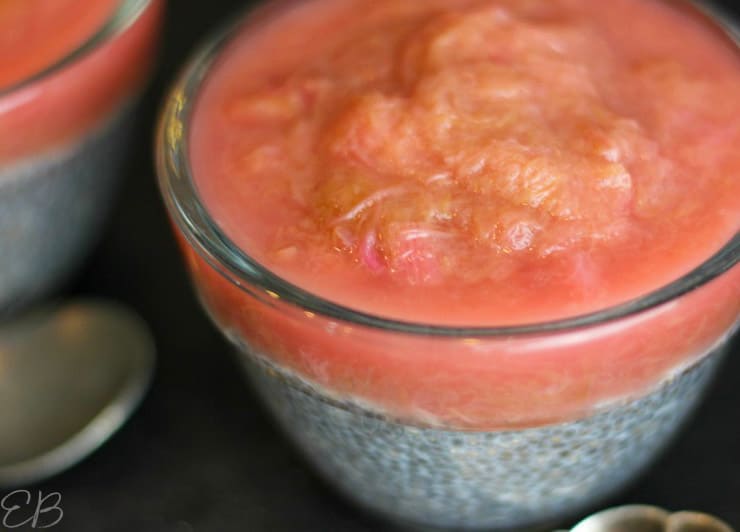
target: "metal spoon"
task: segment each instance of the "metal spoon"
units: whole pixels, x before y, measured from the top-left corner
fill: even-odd
[[[41,310],[0,325],[0,486],[9,487],[36,482],[58,473],[79,462],[99,447],[126,421],[143,397],[150,383],[154,366],[154,344],[146,326],[138,317],[117,305],[93,301],[82,301],[60,307]]]
[[[573,528],[570,532],[733,532],[732,527],[710,515],[692,512],[682,512],[673,514],[663,509],[651,506],[634,505],[618,507],[601,512],[586,519]]]

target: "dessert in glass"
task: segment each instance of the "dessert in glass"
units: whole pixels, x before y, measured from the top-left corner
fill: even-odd
[[[112,198],[133,128],[136,104],[151,71],[164,5],[163,0],[0,0],[0,314],[10,312],[49,292],[74,270],[99,232]]]
[[[691,3],[656,0],[426,0],[305,0],[268,3],[213,39],[195,56],[174,87],[163,114],[157,145],[160,186],[199,297],[215,324],[232,340],[257,391],[282,427],[316,469],[349,498],[368,509],[399,522],[430,526],[509,529],[557,520],[613,494],[654,459],[692,411],[719,362],[740,315],[740,152],[740,55],[724,18]]]

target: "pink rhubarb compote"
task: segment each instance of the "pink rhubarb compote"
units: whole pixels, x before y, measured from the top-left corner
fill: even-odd
[[[494,327],[542,323],[596,312],[652,293],[701,265],[734,237],[740,226],[740,57],[735,43],[686,4],[654,0],[424,0],[309,0],[289,3],[245,26],[212,68],[198,96],[190,127],[190,160],[198,190],[213,219],[242,250],[286,281],[332,302],[378,317],[433,326]],[[435,337],[388,332],[330,318],[284,304],[277,292],[248,297],[185,245],[201,294],[214,316],[255,351],[339,398],[357,401],[394,417],[421,424],[470,429],[526,427],[583,417],[614,401],[641,396],[693,363],[731,329],[740,311],[740,270],[736,268],[702,288],[658,308],[620,320],[563,332],[502,337]]]
[[[10,164],[27,156],[60,146],[73,140],[109,115],[139,91],[152,67],[153,52],[164,2],[160,0],[141,2],[144,11],[132,24],[118,35],[106,39],[72,60],[66,61],[111,22],[116,13],[124,4],[124,0],[0,0],[0,165]]]

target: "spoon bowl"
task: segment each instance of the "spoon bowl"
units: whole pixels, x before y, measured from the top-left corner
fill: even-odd
[[[71,304],[41,309],[0,325],[0,487],[10,487],[33,483],[54,475],[77,463],[98,448],[125,422],[144,396],[153,375],[155,354],[154,343],[147,328],[140,318],[120,306],[98,301],[82,301]]]
[[[725,523],[709,515],[695,512],[681,512],[672,514],[664,509],[652,506],[638,505],[629,505],[614,508],[600,512],[589,517],[574,527],[570,532],[733,532],[732,528]]]

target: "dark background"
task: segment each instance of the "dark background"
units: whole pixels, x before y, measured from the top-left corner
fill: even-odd
[[[107,228],[105,237],[67,292],[71,295],[98,296],[122,301],[140,313],[151,326],[157,342],[160,363],[152,389],[136,416],[103,448],[79,466],[36,488],[61,493],[65,520],[53,530],[81,532],[122,531],[162,532],[375,531],[390,528],[345,504],[313,474],[274,427],[244,382],[228,346],[199,309],[181,264],[156,188],[152,162],[151,137],[156,111],[179,67],[201,39],[247,2],[236,0],[170,0],[162,60],[153,85],[146,98],[142,126],[116,211]],[[737,344],[703,408],[668,453],[630,491],[606,504],[649,503],[675,510],[690,508],[716,514],[740,529],[740,354]]]

